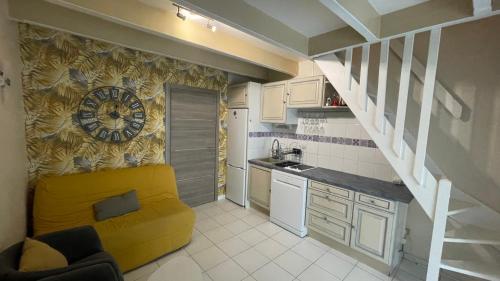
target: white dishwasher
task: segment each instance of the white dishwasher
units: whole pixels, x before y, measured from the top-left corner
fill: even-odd
[[[270,221],[303,238],[307,233],[307,229],[305,225],[305,217],[307,190],[307,180],[306,178],[283,172],[272,169],[271,197],[270,210]]]

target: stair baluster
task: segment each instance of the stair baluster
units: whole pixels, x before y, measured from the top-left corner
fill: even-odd
[[[375,125],[381,134],[385,134],[385,104],[387,85],[388,60],[389,56],[389,52],[390,40],[383,40],[381,43],[380,60],[379,71],[378,84],[377,95],[376,112],[376,116]]]
[[[406,112],[409,88],[410,79],[411,71],[411,65],[413,54],[414,34],[409,34],[405,36],[404,45],[404,51],[401,71],[401,75],[399,87],[399,91],[397,109],[395,126],[393,146],[394,151],[398,157],[403,158],[404,156],[404,150],[403,141]]]
[[[370,45],[368,44],[362,46],[361,70],[360,73],[360,85],[359,92],[360,106],[362,110],[366,112],[367,111],[368,97],[368,93],[367,89],[368,83],[368,71],[369,59]]]
[[[421,184],[424,182],[424,171],[425,159],[427,151],[427,147],[429,130],[432,107],[435,85],[439,50],[441,34],[441,28],[436,28],[431,31],[428,53],[427,64],[424,83],[418,134],[414,164],[414,168],[413,173],[417,181]]]
[[[436,203],[436,207],[433,220],[433,228],[429,260],[426,281],[438,281],[441,265],[441,260],[442,256],[445,232],[446,232],[446,223],[448,216],[448,207],[450,198],[451,186],[451,182],[446,179],[441,179],[439,182]]]
[[[347,49],[346,48],[345,61],[345,65],[344,63],[345,69],[345,78],[346,92],[350,93],[352,89],[351,88],[351,81],[352,77],[351,73],[352,69],[352,63],[353,49],[351,48]]]

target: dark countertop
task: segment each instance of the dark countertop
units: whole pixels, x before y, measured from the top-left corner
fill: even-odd
[[[359,192],[395,201],[399,201],[405,203],[409,203],[413,198],[413,196],[406,186],[393,184],[393,183],[371,178],[360,176],[319,167],[301,172],[294,171],[276,166],[268,162],[253,159],[248,161],[249,163],[271,169],[275,169],[281,171],[300,176],[319,182],[332,185]]]

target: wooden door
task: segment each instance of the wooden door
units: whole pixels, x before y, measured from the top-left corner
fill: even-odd
[[[282,123],[286,123],[286,81],[270,83],[263,85],[261,103],[261,122]]]
[[[218,96],[217,92],[188,87],[171,87],[170,92],[170,161],[175,170],[180,198],[190,206],[195,206],[214,201],[217,196],[218,119]]]
[[[353,232],[351,236],[351,247],[365,254],[385,262],[390,263],[390,249],[392,242],[392,234],[394,215],[377,209],[365,206],[355,203],[353,215]]]
[[[300,108],[321,107],[322,103],[323,90],[324,84],[324,76],[313,76],[315,77],[310,77],[294,79],[288,82],[288,107],[293,108]]]
[[[247,84],[245,83],[246,84],[241,84],[230,86],[229,85],[227,93],[228,103],[228,108],[248,108],[248,102]]]
[[[250,165],[249,188],[250,186],[250,200],[264,208],[269,209],[270,198],[271,182],[271,171],[267,169],[259,168]]]

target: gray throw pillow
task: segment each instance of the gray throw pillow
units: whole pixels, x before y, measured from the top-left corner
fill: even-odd
[[[140,206],[135,189],[126,193],[108,198],[93,205],[95,217],[96,221],[100,221],[119,216],[135,211],[139,210]]]

